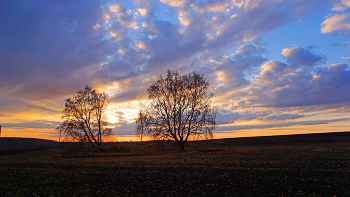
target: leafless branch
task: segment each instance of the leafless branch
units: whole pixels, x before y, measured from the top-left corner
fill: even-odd
[[[175,140],[174,141],[179,145],[180,149],[184,149],[184,145],[190,136],[195,136],[195,135],[209,139],[213,137],[212,132],[217,128],[216,119],[217,110],[210,106],[214,94],[208,92],[209,84],[204,77],[204,75],[194,72],[185,75],[181,75],[176,71],[168,70],[166,78],[161,77],[149,87],[147,91],[149,95],[150,102],[147,106],[145,105],[141,106],[138,118],[136,122],[137,125],[136,130],[139,135],[150,135],[156,138]]]

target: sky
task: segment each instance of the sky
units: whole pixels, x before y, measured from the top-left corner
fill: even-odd
[[[76,0],[61,0],[57,1],[35,0],[27,1],[8,0],[0,2],[0,123],[2,127],[2,137],[31,137],[58,140],[59,134],[55,128],[62,122],[61,112],[64,108],[65,99],[70,98],[77,91],[89,85],[108,94],[111,102],[108,112],[108,118],[114,127],[113,131],[118,140],[138,140],[135,136],[135,120],[140,103],[148,99],[147,89],[160,75],[164,75],[168,69],[176,69],[182,74],[196,71],[204,74],[210,84],[210,91],[216,95],[211,105],[218,109],[217,119],[218,127],[214,133],[214,138],[219,138],[333,132],[350,130],[350,0],[206,0],[202,1],[184,0],[145,0],[123,1],[93,0],[80,1]]]

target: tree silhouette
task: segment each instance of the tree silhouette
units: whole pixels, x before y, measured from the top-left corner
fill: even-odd
[[[97,91],[92,89],[92,87],[87,85],[84,89],[77,91],[73,96],[73,98],[69,98],[65,100],[65,108],[62,112],[62,118],[65,121],[57,128],[61,134],[62,132],[66,138],[74,139],[76,141],[93,143],[97,148],[103,148],[100,143],[103,142],[103,136],[109,136],[112,132],[111,128],[108,128],[108,123],[106,120],[105,112],[109,103],[108,96],[106,93],[100,93]]]
[[[214,93],[208,93],[209,84],[204,77],[204,75],[196,72],[192,72],[181,76],[177,71],[168,70],[166,78],[160,77],[149,87],[147,91],[149,95],[150,102],[141,106],[139,114],[136,123],[137,134],[141,135],[150,135],[157,139],[169,139],[173,140],[178,144],[180,149],[185,150],[184,146],[190,136],[201,139],[211,139],[213,135],[212,132],[217,128],[216,119],[217,110],[210,106]]]

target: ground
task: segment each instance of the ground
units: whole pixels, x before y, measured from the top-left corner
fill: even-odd
[[[175,150],[151,151],[142,150],[125,152],[61,155],[66,148],[7,150],[0,151],[0,196],[296,196],[350,196],[349,180],[350,176],[350,132],[340,134],[292,136],[286,137],[273,137],[230,139],[214,140],[209,147],[200,148],[192,145],[184,152]]]

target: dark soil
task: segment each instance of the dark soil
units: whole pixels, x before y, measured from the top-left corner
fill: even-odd
[[[320,134],[276,137],[246,138],[214,140],[209,148],[190,148],[183,152],[172,150],[160,152],[129,152],[99,153],[62,156],[62,148],[38,149],[29,151],[0,154],[0,196],[350,196],[350,132],[344,132],[325,135]]]

